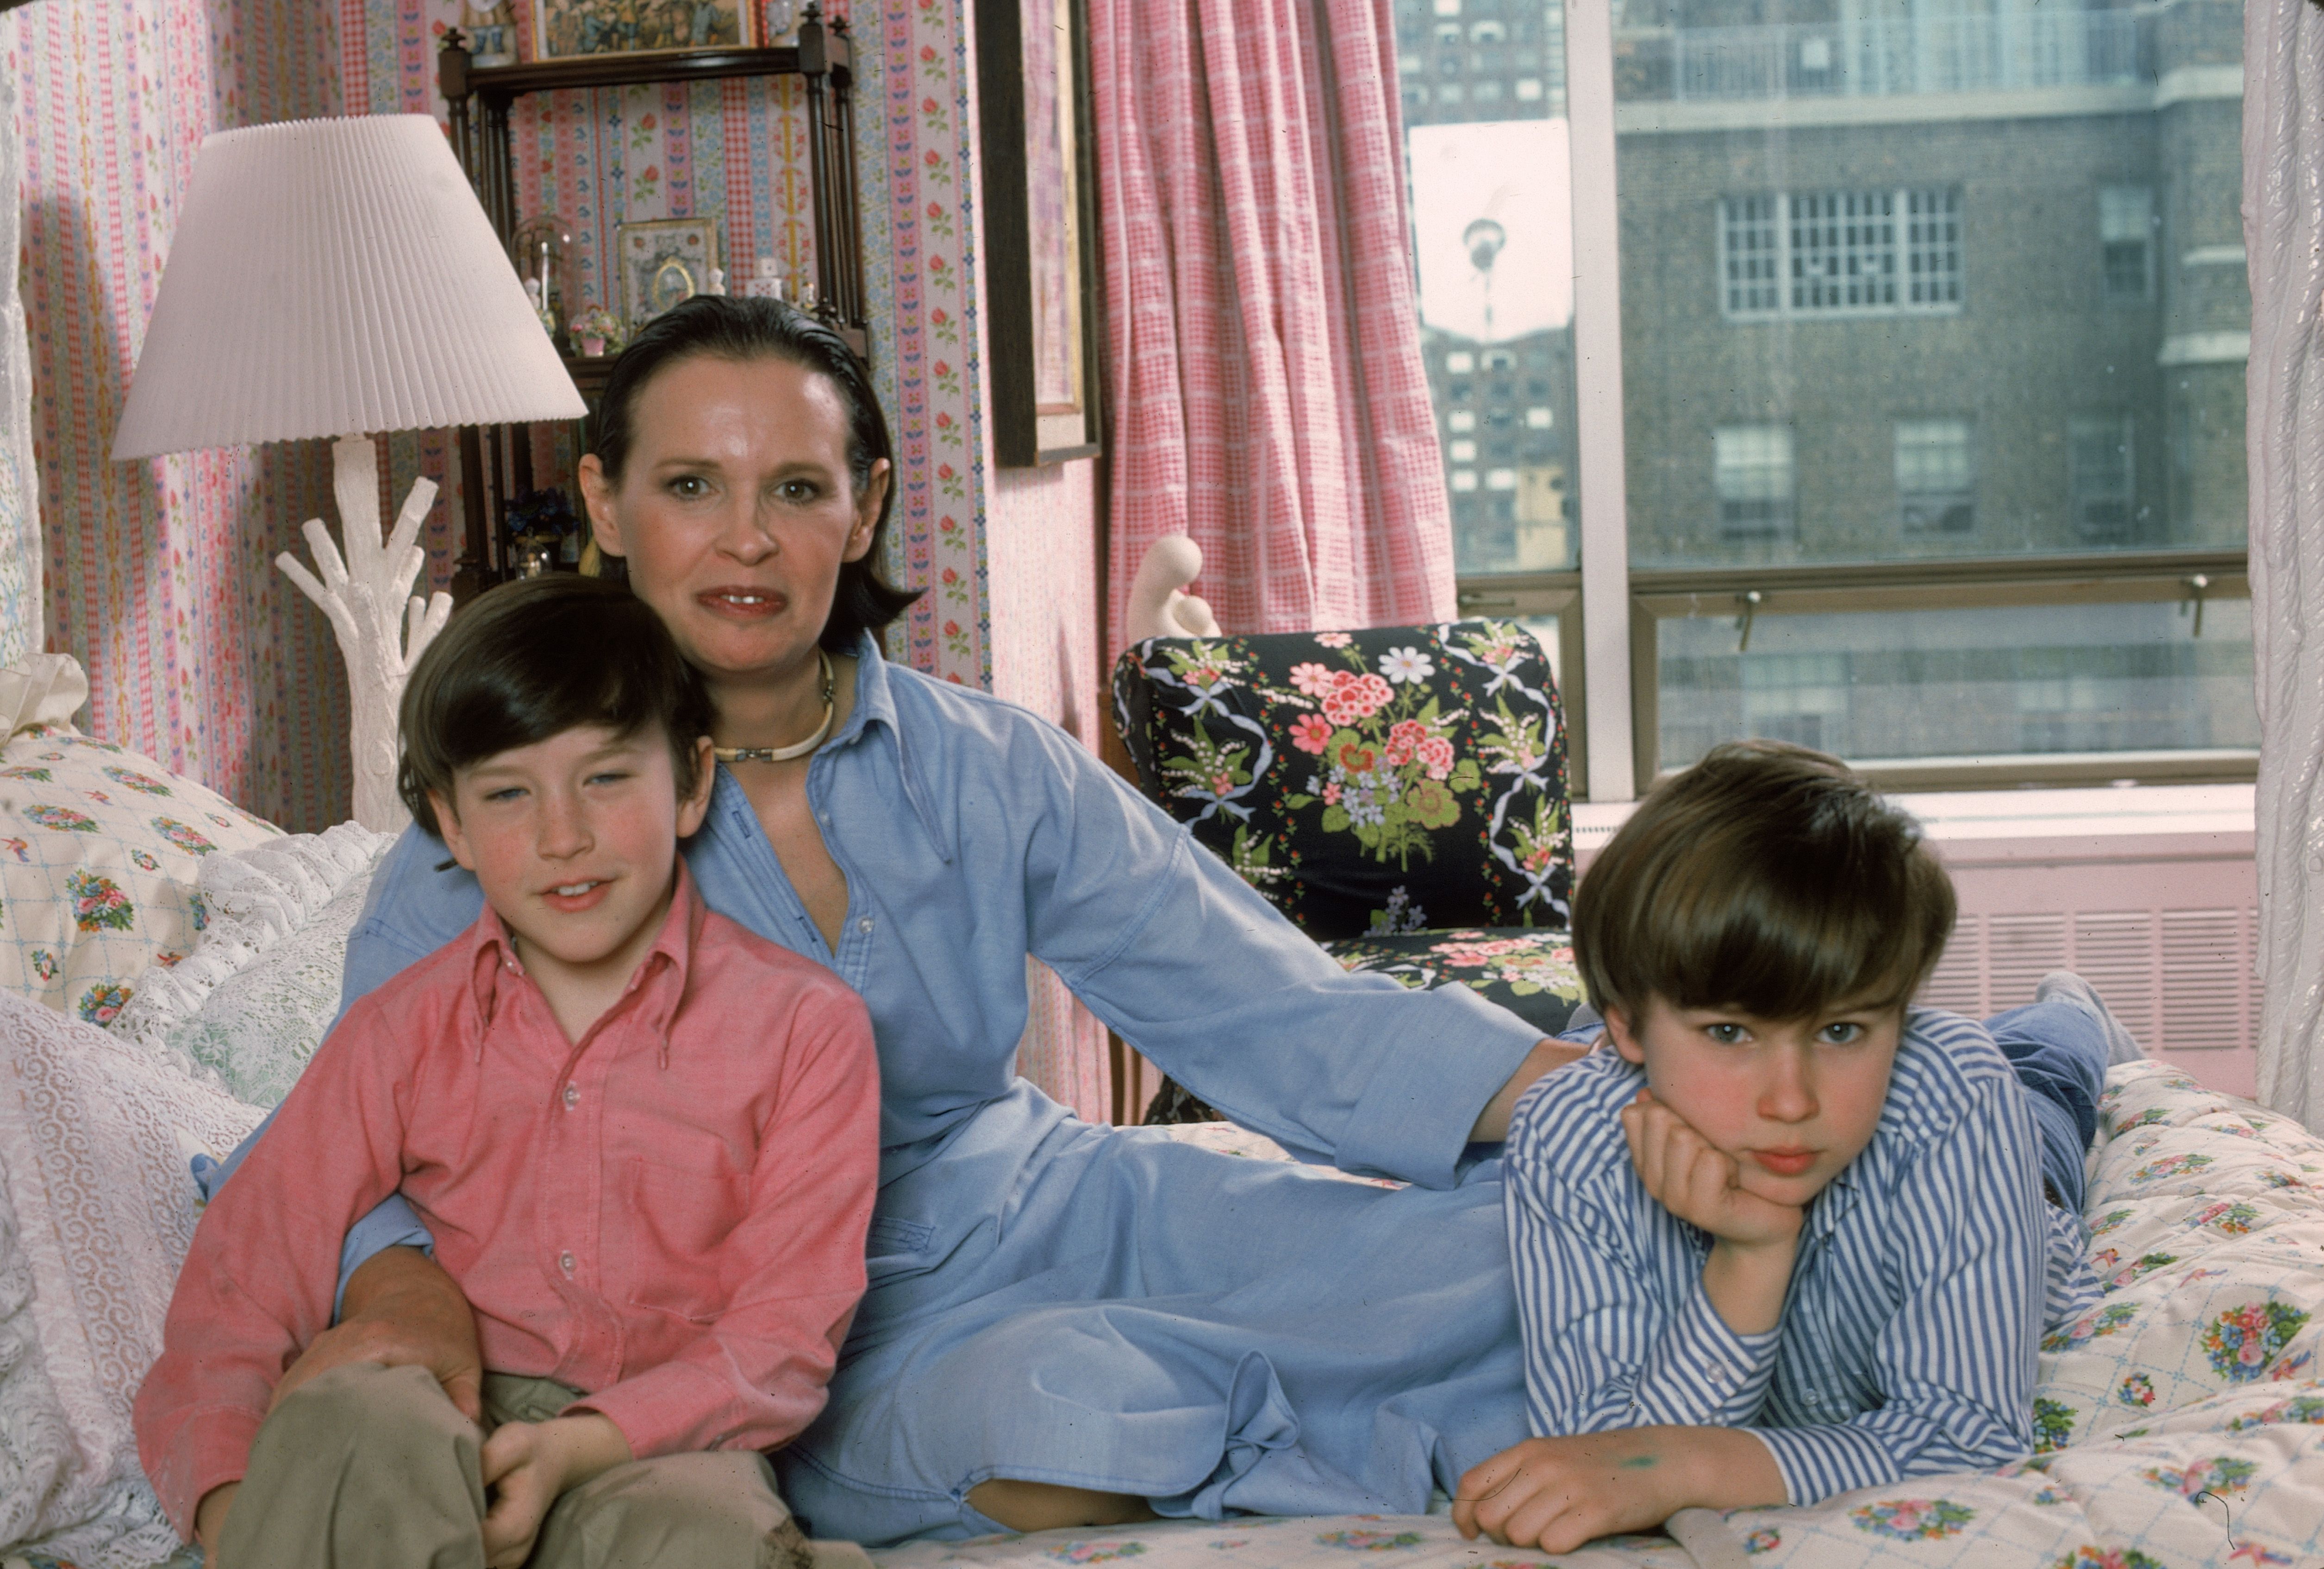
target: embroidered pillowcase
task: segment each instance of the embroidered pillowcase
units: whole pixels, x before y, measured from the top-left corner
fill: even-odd
[[[337,1016],[347,941],[365,902],[374,867],[395,839],[349,821],[318,835],[286,835],[245,851],[204,858],[196,892],[208,908],[208,924],[190,956],[172,964],[156,964],[130,983],[131,999],[107,1029],[165,1055],[173,1065],[249,1104],[272,1108],[284,1097]]]
[[[197,886],[201,862],[214,854],[252,849],[281,833],[193,780],[171,774],[149,759],[60,725],[36,725],[17,732],[0,749],[0,987],[99,1026],[110,1021],[129,998],[132,981],[152,964],[172,962],[190,951],[209,914]]]

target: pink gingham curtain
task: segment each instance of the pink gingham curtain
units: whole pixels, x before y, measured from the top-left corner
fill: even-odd
[[[1410,257],[1390,0],[1089,0],[1106,293],[1111,471],[1109,653],[1120,649],[1126,590],[1148,544],[1167,533],[1191,535],[1206,558],[1198,588],[1229,631],[1259,633],[1449,619],[1455,603],[1449,507],[1420,349]]]

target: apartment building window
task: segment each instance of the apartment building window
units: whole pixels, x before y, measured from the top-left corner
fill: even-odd
[[[2068,445],[2070,513],[2073,528],[2082,540],[2110,545],[2129,540],[2135,524],[2135,418],[2128,413],[2109,412],[2072,417],[2069,425]]]
[[[1971,423],[1965,419],[1910,419],[1896,422],[1894,438],[1894,466],[1901,528],[1907,534],[1967,534],[1975,528],[1976,467]]]
[[[1780,425],[1720,427],[1714,433],[1713,469],[1720,536],[1727,540],[1773,540],[1788,537],[1794,529],[1794,475],[1792,430]]]
[[[1722,308],[1730,320],[1755,320],[1956,311],[1963,302],[1962,197],[1955,187],[1749,195],[1720,201],[1720,266]]]
[[[2111,299],[2146,300],[2153,293],[2153,191],[2146,187],[2108,187],[2099,191],[2099,238],[2105,291]]]
[[[1465,429],[1441,419],[1462,609],[1554,629],[1580,788],[1619,800],[1721,739],[1754,734],[1812,740],[1895,787],[2251,777],[2255,763],[2242,387],[2251,307],[2243,283],[2238,170],[2243,28],[2238,2],[1849,0],[1780,7],[1710,0],[1618,0],[1568,12],[1561,0],[1391,0],[1415,42],[1457,17],[1465,86],[1499,81],[1499,101],[1431,102],[1406,120],[1425,347],[1439,416],[1474,412]],[[1451,245],[1469,225],[1550,213],[1565,247],[1509,245],[1487,265]],[[1430,216],[1447,139],[1459,135],[1493,166]],[[1506,20],[1504,47],[1480,46],[1469,30],[1481,16]]]

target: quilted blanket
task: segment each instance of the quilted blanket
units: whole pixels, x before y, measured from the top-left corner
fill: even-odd
[[[873,1555],[888,1569],[1076,1569],[1134,1559],[1138,1569],[1546,1569],[1553,1564],[1679,1569],[1950,1565],[1971,1569],[2324,1569],[2324,1143],[2290,1120],[2204,1089],[2174,1068],[2138,1062],[2111,1072],[2091,1165],[2089,1219],[2107,1297],[2088,1317],[2044,1345],[2036,1408],[2039,1453],[1996,1472],[1923,1478],[1803,1508],[1689,1513],[1666,1535],[1613,1537],[1562,1558],[1461,1540],[1444,1516],[1171,1522],[1111,1532],[1062,1532],[905,1546]],[[1199,1141],[1260,1158],[1280,1153],[1251,1135],[1222,1131]]]

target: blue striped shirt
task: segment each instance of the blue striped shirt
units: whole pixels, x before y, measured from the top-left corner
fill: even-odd
[[[1995,1467],[2029,1454],[2038,1339],[2046,1326],[2067,1321],[2098,1295],[2080,1222],[2043,1202],[2036,1130],[2015,1072],[1980,1025],[1949,1014],[1912,1011],[1872,1142],[1809,1205],[1781,1323],[1766,1334],[1736,1334],[1712,1308],[1700,1280],[1712,1238],[1657,1204],[1637,1174],[1618,1119],[1646,1078],[1607,1046],[1536,1084],[1517,1106],[1506,1152],[1507,1214],[1525,1345],[1528,1420],[1536,1435],[1564,1435],[1661,1424],[1746,1427],[1772,1450],[1794,1505],[1917,1474]]]

